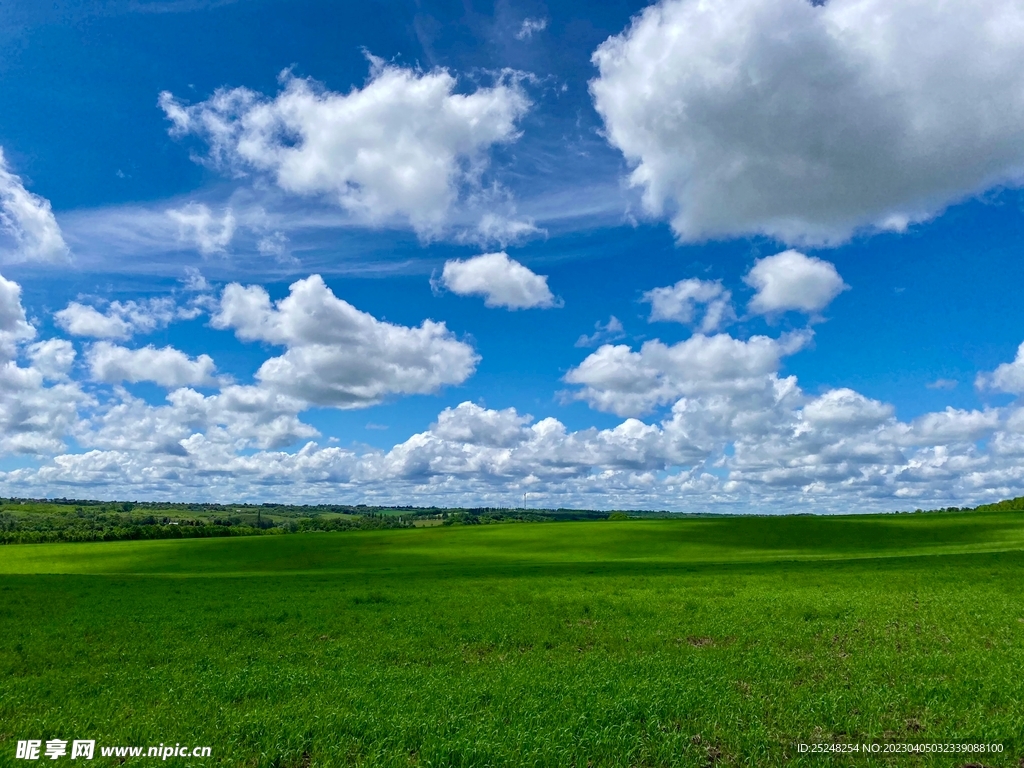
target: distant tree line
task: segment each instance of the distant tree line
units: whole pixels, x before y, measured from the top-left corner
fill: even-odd
[[[239,513],[255,515],[259,512],[280,516],[307,516],[321,514],[341,514],[360,515],[372,512],[407,511],[440,512],[438,508],[428,507],[377,506],[362,504],[325,504],[309,505],[270,503],[233,503],[225,504],[200,502],[132,501],[120,501],[77,499],[62,497],[44,498],[0,497],[0,508],[43,509],[62,512],[71,509],[95,510],[106,512],[144,512],[155,513],[164,512],[173,515],[187,513],[228,516]]]
[[[560,509],[535,509],[487,507],[450,509],[434,507],[346,505],[208,504],[154,502],[118,502],[65,499],[34,499],[0,498],[0,544],[194,538],[391,529],[440,524],[447,526],[592,520],[624,520],[635,518],[676,517],[673,513],[646,511],[637,512]],[[974,508],[946,507],[931,512],[1024,511],[1024,496]]]
[[[164,515],[138,514],[138,508],[124,509],[127,505],[105,504],[103,510],[116,506],[120,511],[105,511],[81,505],[54,513],[11,511],[0,507],[0,544],[195,538],[281,534],[308,531],[338,531],[412,527],[413,523],[408,517],[371,513],[349,518],[312,516],[275,522],[260,515],[212,515],[207,518],[172,517]]]
[[[567,521],[595,520],[608,519],[609,513],[605,511],[560,509],[552,510],[504,508],[469,508],[456,510],[446,510],[441,513],[442,525],[473,525],[512,522],[544,522]]]

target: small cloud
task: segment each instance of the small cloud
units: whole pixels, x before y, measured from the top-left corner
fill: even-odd
[[[832,263],[791,249],[763,259],[759,259],[744,278],[744,282],[757,290],[747,307],[752,314],[770,314],[792,310],[813,314],[821,311],[840,293],[849,289]]]
[[[48,379],[55,381],[66,380],[76,356],[76,351],[72,343],[63,339],[51,339],[30,344],[27,350],[28,356],[32,361],[33,367],[41,373]]]
[[[547,234],[546,230],[536,227],[532,220],[522,219],[517,219],[492,213],[487,213],[482,216],[475,232],[465,232],[455,239],[464,242],[477,242],[484,244],[496,242],[503,248],[510,244],[518,243],[530,237]]]
[[[257,251],[263,256],[272,257],[279,263],[293,263],[298,261],[289,253],[287,236],[282,231],[276,231],[261,238],[257,244]]]
[[[171,322],[195,319],[203,310],[194,302],[192,306],[180,307],[171,297],[155,297],[147,300],[121,302],[117,301],[111,302],[103,313],[93,306],[71,301],[66,308],[54,313],[54,318],[57,325],[72,336],[125,340],[137,333],[148,333],[167,327]]]
[[[515,38],[522,41],[531,39],[534,33],[540,32],[546,29],[548,22],[547,18],[541,18],[537,19],[531,18],[525,18],[522,23],[519,31],[515,33]]]
[[[236,223],[232,210],[228,207],[220,218],[216,217],[207,205],[192,202],[180,209],[166,210],[167,215],[179,225],[179,240],[194,246],[204,256],[224,252],[234,236]]]
[[[441,284],[450,291],[461,296],[480,295],[485,297],[485,307],[503,307],[513,310],[517,309],[558,307],[562,304],[551,292],[547,283],[547,276],[536,274],[503,252],[479,255],[466,260],[450,260],[445,263],[441,278]],[[436,290],[436,281],[432,281],[432,287]]]
[[[659,287],[645,293],[641,300],[652,305],[649,322],[670,321],[690,325],[695,325],[700,333],[708,334],[714,332],[735,319],[735,314],[731,302],[731,292],[724,288],[720,281],[705,281],[695,278],[678,281],[674,286]]]
[[[199,292],[209,290],[211,286],[198,268],[191,266],[185,266],[185,277],[182,281],[186,290]]]
[[[608,323],[602,324],[599,320],[595,325],[595,332],[590,335],[581,335],[575,344],[575,347],[595,347],[608,343],[619,340],[625,337],[624,327],[621,322],[614,316],[610,316]]]
[[[389,429],[388,425],[384,425],[372,422],[368,422],[365,427],[366,429],[371,430],[383,431]]]
[[[925,386],[930,389],[941,390],[951,390],[957,387],[958,383],[956,380],[940,378],[932,382],[927,383]]]

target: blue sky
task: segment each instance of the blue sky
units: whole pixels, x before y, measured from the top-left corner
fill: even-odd
[[[969,13],[954,4],[784,0],[576,4],[165,2],[6,3],[0,7],[0,488],[3,495],[510,505],[528,491],[536,505],[728,511],[868,511],[969,504],[1024,493],[1024,358],[1017,300],[1024,229],[1024,34],[1024,11],[1008,0],[984,0]]]

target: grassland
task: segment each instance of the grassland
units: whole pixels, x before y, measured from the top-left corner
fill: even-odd
[[[236,538],[27,545],[0,547],[0,765],[29,764],[14,759],[16,739],[87,738],[106,744],[145,745],[176,742],[212,746],[213,758],[167,760],[181,765],[316,766],[438,766],[1019,765],[1024,745],[1024,514],[994,511],[877,517],[648,520],[448,527]],[[981,755],[802,756],[798,743],[982,742],[1003,744],[1002,753]]]

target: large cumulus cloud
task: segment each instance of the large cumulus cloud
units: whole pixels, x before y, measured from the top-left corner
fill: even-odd
[[[860,226],[896,229],[931,216],[950,203],[1002,183],[1019,184],[1024,168],[1024,8],[1015,0],[908,0],[900,3],[883,0],[665,0],[643,10],[622,33],[606,40],[592,56],[600,74],[590,83],[595,105],[604,121],[607,138],[632,165],[631,182],[642,189],[648,212],[668,217],[679,238],[686,240],[764,233],[792,243],[842,241]]]
[[[448,225],[454,204],[470,190],[478,192],[491,147],[518,139],[518,121],[531,105],[514,74],[503,75],[492,87],[478,87],[469,93],[458,93],[456,78],[446,70],[419,71],[388,64],[371,56],[371,73],[365,85],[345,93],[334,92],[313,81],[282,74],[282,90],[271,98],[245,88],[222,88],[207,100],[188,106],[165,91],[159,101],[171,123],[174,136],[197,135],[208,144],[207,162],[230,172],[263,174],[285,193],[304,196],[325,196],[335,201],[358,221],[374,224],[405,221],[424,236],[435,236]],[[483,229],[494,228],[498,221],[481,222]]]
[[[0,255],[6,251],[11,261],[63,262],[69,260],[70,252],[53,212],[50,201],[27,190],[22,179],[9,168],[1,146],[0,149],[0,234],[5,234],[13,241],[12,248],[0,248]],[[0,237],[0,247],[4,243]]]
[[[387,395],[432,393],[447,385],[460,384],[472,374],[479,358],[470,345],[455,338],[443,323],[427,320],[417,327],[407,327],[381,321],[336,297],[318,274],[291,284],[289,295],[273,305],[266,290],[259,286],[227,285],[212,323],[216,328],[233,329],[240,340],[262,341],[287,347],[285,354],[266,360],[255,376],[267,388],[311,404],[355,409],[381,402]]]

